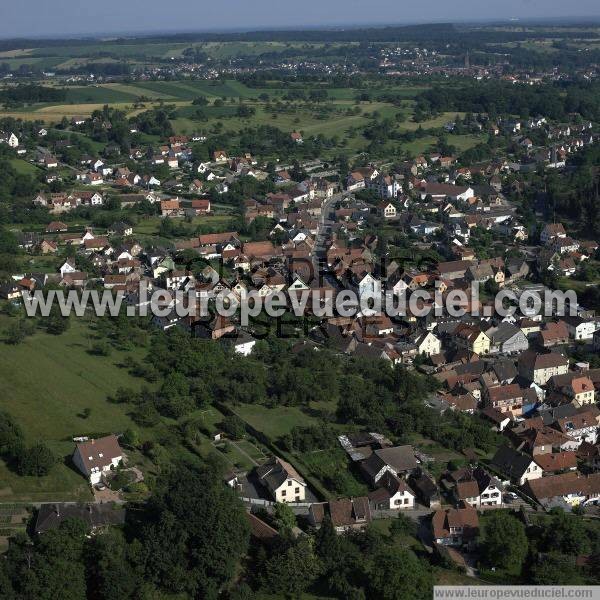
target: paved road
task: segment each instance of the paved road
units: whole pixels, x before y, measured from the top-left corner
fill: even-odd
[[[330,236],[330,228],[333,223],[332,216],[333,208],[336,202],[342,199],[343,193],[335,194],[324,202],[318,224],[317,233],[315,239],[315,246],[312,255],[313,273],[318,277],[326,267],[326,244]],[[326,279],[331,283],[330,279]]]

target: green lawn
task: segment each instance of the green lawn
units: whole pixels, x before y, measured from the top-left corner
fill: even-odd
[[[54,468],[49,476],[40,478],[20,477],[10,472],[0,462],[0,499],[5,500],[57,500],[87,497],[89,493],[85,480],[71,468],[68,458],[74,449],[73,437],[82,435],[95,436],[113,432],[118,433],[134,425],[127,413],[129,406],[111,403],[107,399],[118,387],[139,388],[142,381],[131,376],[119,364],[126,364],[134,357],[139,358],[142,354],[135,351],[131,354],[115,351],[108,357],[91,356],[87,351],[93,339],[88,337],[88,327],[82,320],[72,319],[71,326],[63,335],[53,336],[43,332],[37,333],[16,347],[0,343],[0,408],[9,412],[23,428],[28,444],[40,440],[46,442],[63,462]],[[0,330],[4,330],[10,319],[3,315],[0,319]],[[92,412],[87,419],[83,417],[84,408]]]
[[[193,218],[190,223],[181,219],[177,219],[176,222],[184,222],[186,227],[194,228],[201,227],[217,231],[222,231],[228,228],[233,215],[220,214],[198,216]],[[150,217],[139,221],[134,227],[134,234],[139,235],[157,235],[162,221],[162,217]]]
[[[17,172],[19,174],[36,176],[40,174],[41,170],[35,165],[25,160],[21,159],[10,159],[10,164]]]
[[[365,482],[351,471],[351,465],[345,452],[339,445],[332,449],[307,452],[299,455],[295,455],[300,462],[305,465],[309,472],[315,476],[334,496],[347,497],[366,495],[369,490]]]
[[[265,458],[265,455],[261,449],[247,439],[237,441],[237,445],[243,449],[248,455],[256,461],[259,462]]]
[[[270,408],[256,404],[243,404],[234,407],[234,411],[243,419],[256,429],[262,432],[274,441],[285,434],[290,432],[293,427],[297,425],[304,425],[302,426],[314,425],[318,423],[318,419],[306,414],[298,407],[294,407],[281,406]]]

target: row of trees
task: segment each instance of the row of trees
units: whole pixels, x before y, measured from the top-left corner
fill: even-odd
[[[47,475],[56,462],[56,458],[49,448],[44,444],[39,442],[31,446],[26,445],[23,432],[12,416],[5,412],[0,412],[0,456],[10,468],[22,475],[29,475],[40,476]]]

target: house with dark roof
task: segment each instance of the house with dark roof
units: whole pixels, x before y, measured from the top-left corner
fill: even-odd
[[[96,503],[77,504],[67,503],[45,503],[40,506],[36,517],[35,532],[41,534],[49,530],[59,528],[62,522],[67,519],[78,519],[84,522],[91,532],[111,526],[124,524],[126,512],[124,508],[118,507],[111,503],[100,504]]]
[[[277,502],[301,502],[305,500],[306,496],[306,482],[291,464],[278,457],[274,457],[267,462],[256,469],[256,473],[259,480],[269,491],[273,497]]]
[[[490,348],[490,353],[516,354],[524,351],[528,349],[529,343],[526,336],[520,328],[510,323],[502,322],[498,326],[485,331],[491,341]]]
[[[453,490],[453,494],[457,504],[464,503],[475,508],[479,508],[483,506],[502,506],[502,487],[500,481],[481,467],[473,469],[465,469],[465,472],[459,477]]]
[[[347,531],[364,529],[371,521],[371,511],[368,498],[363,496],[355,498],[346,498],[328,502],[311,504],[308,517],[309,523],[314,527],[320,527],[326,515],[330,517],[332,523],[337,533],[343,533]]]
[[[519,357],[518,362],[519,374],[526,379],[540,386],[545,385],[551,377],[567,373],[569,364],[569,360],[560,354],[555,352],[538,353],[532,350],[524,351]]]
[[[414,474],[409,477],[409,483],[411,487],[415,492],[420,502],[426,506],[436,509],[441,507],[441,499],[438,487],[432,477],[423,470],[419,468]]]
[[[507,446],[503,446],[498,449],[491,462],[492,467],[516,484],[522,486],[527,481],[541,478],[543,474],[541,467],[530,457]]]
[[[372,507],[377,510],[402,510],[414,508],[415,497],[416,495],[407,484],[405,480],[387,472],[381,478],[377,489],[369,493],[368,497]]]
[[[371,484],[376,486],[385,473],[390,473],[396,476],[402,477],[414,472],[418,465],[416,461],[412,445],[385,448],[377,449],[366,459],[360,462],[360,469]]]

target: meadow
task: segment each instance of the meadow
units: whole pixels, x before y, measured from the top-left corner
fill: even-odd
[[[142,354],[138,351],[127,353],[114,350],[108,358],[90,354],[89,350],[94,340],[86,322],[79,319],[72,319],[70,328],[63,335],[55,336],[39,331],[16,347],[0,342],[0,408],[10,413],[22,427],[28,445],[43,440],[62,460],[55,466],[47,477],[21,477],[11,472],[0,460],[0,502],[15,501],[76,500],[90,497],[89,489],[83,477],[73,469],[68,458],[74,450],[73,436],[100,435],[112,432],[120,432],[135,426],[128,414],[128,405],[112,403],[108,399],[120,387],[139,389],[141,381],[129,375],[126,368],[133,358],[141,358]],[[11,322],[3,315],[0,319],[0,332]]]

